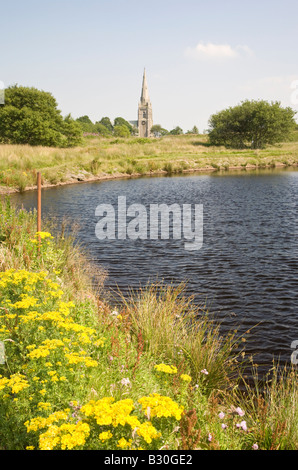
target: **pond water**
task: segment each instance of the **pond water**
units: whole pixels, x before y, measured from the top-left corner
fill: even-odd
[[[68,185],[42,190],[42,216],[61,219],[66,216],[80,223],[78,239],[87,248],[91,260],[105,268],[109,274],[105,284],[107,289],[119,288],[125,296],[131,288],[136,289],[152,281],[162,280],[166,283],[179,284],[183,281],[187,282],[186,292],[195,295],[195,301],[201,304],[207,303],[207,307],[221,323],[223,333],[236,328],[241,332],[251,329],[246,345],[247,351],[255,354],[256,362],[263,368],[270,366],[273,358],[279,358],[281,363],[290,363],[293,350],[291,342],[298,341],[298,283],[297,268],[298,262],[297,221],[298,171],[294,169],[215,173],[167,177],[147,177]],[[95,227],[100,218],[95,215],[96,206],[110,203],[116,210],[119,196],[126,197],[127,206],[136,203],[149,209],[150,204],[180,204],[203,205],[203,246],[195,251],[186,251],[184,239],[153,240],[149,239],[99,240],[95,234]],[[36,192],[26,192],[11,196],[14,202],[27,208],[36,207]]]

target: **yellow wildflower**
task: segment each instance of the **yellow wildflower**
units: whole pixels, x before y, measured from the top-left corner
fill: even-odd
[[[162,364],[155,365],[154,368],[159,372],[164,372],[170,374],[176,374],[177,372],[177,368],[173,366],[168,365],[161,363]]]
[[[43,232],[39,231],[41,232],[36,232],[35,236],[38,238],[44,239],[48,238],[53,239],[54,237],[48,232]]]
[[[192,380],[191,376],[190,376],[187,374],[181,374],[180,376],[181,380],[188,382],[190,382]]]
[[[46,402],[39,402],[37,406],[39,409],[43,410],[47,410],[51,409],[52,405],[50,403]]]
[[[125,438],[121,438],[118,442],[117,447],[118,447],[122,449],[129,447],[130,447],[130,446],[132,442],[132,440],[127,441]]]
[[[174,417],[178,420],[180,420],[183,411],[183,407],[173,401],[170,397],[162,396],[156,393],[154,393],[149,395],[149,397],[143,397],[138,400],[141,405],[144,412],[145,412],[146,416],[148,412],[148,408],[150,408],[150,416],[152,417],[156,416],[157,417]]]
[[[105,432],[101,432],[99,435],[99,439],[103,442],[113,437],[113,434],[109,431]]]
[[[150,444],[154,438],[155,439],[161,437],[161,433],[157,431],[150,421],[148,421],[143,423],[139,426],[137,430],[137,434],[142,437],[146,442]]]

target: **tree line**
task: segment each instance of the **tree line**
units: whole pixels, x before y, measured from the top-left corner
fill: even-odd
[[[119,137],[127,137],[131,136],[138,135],[138,129],[128,121],[121,117],[116,117],[113,123],[112,123],[109,117],[103,117],[101,120],[94,123],[87,114],[76,119],[85,134],[98,134],[105,137],[108,137],[113,135]],[[152,135],[156,136],[175,135],[180,135],[184,134],[184,133],[181,127],[177,126],[173,129],[169,131],[161,126],[160,124],[156,124],[152,126],[151,131]],[[198,126],[194,126],[191,130],[186,132],[186,134],[199,134]]]
[[[126,137],[138,135],[138,129],[128,121],[121,117],[115,118],[113,124],[109,117],[103,117],[98,121],[94,122],[86,115],[74,119],[69,115],[62,117],[56,101],[52,94],[38,89],[15,85],[5,89],[5,102],[0,107],[0,143],[23,144],[59,147],[69,147],[79,145],[82,141],[82,137],[87,134],[94,134],[106,137],[112,136],[121,137]],[[212,115],[209,120],[209,128],[207,132],[210,144],[236,148],[263,148],[269,144],[274,144],[288,139],[294,129],[298,127],[294,119],[296,112],[289,107],[283,108],[279,102],[269,102],[262,100],[246,100],[236,106],[228,108]],[[151,129],[152,136],[161,137],[167,135],[183,135],[183,129],[178,126],[169,131],[158,124],[154,124]],[[195,126],[185,134],[199,134],[199,129]]]

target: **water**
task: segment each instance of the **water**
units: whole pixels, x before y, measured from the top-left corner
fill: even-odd
[[[187,293],[196,295],[196,302],[202,304],[206,302],[209,309],[222,324],[223,333],[236,328],[241,333],[251,328],[251,332],[247,337],[246,348],[248,353],[254,353],[256,362],[263,368],[269,368],[274,357],[282,363],[290,363],[293,350],[291,343],[298,340],[298,291],[297,268],[298,261],[297,226],[298,170],[269,170],[220,174],[216,173],[169,177],[151,177],[70,185],[42,190],[42,204],[43,216],[68,217],[81,223],[78,238],[88,249],[91,259],[108,270],[106,289],[113,289],[117,287],[126,295],[131,287],[135,289],[157,279],[176,284],[187,280]],[[101,203],[109,203],[116,207],[119,195],[126,196],[127,204],[137,203],[146,205],[159,203],[172,204],[204,204],[204,246],[198,251],[185,251],[184,240],[98,240],[95,235],[95,225],[99,219],[95,215],[95,208]],[[36,206],[36,192],[27,192],[11,197],[14,201],[28,209]]]

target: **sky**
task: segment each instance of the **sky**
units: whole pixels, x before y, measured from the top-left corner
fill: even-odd
[[[141,91],[143,71],[146,67],[148,88],[153,110],[153,122],[169,130],[179,125],[185,133],[196,125],[201,133],[208,128],[208,121],[211,115],[227,107],[235,105],[246,99],[277,101],[298,111],[298,4],[297,0],[251,0],[247,2],[236,0],[137,0],[14,0],[6,1],[0,0],[1,29],[0,82],[4,88],[15,84],[33,87],[52,93],[63,115],[71,114],[73,118],[87,114],[94,123],[106,115],[113,121],[118,115],[128,120],[137,120],[137,112]]]

